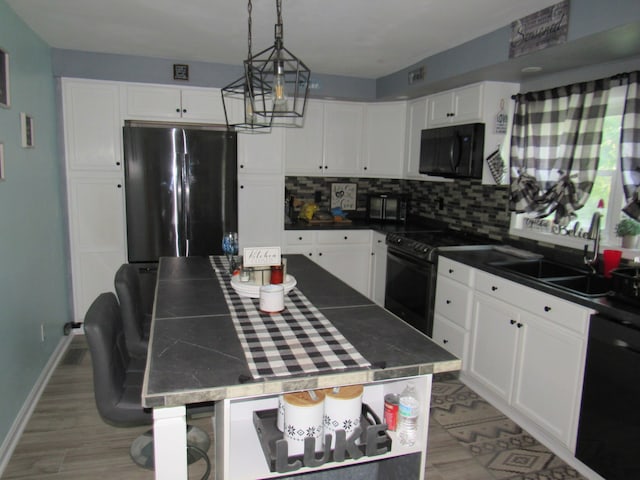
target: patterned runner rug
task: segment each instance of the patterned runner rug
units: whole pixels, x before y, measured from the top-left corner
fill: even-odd
[[[370,364],[311,302],[304,295],[299,289],[295,288],[285,295],[284,304],[286,309],[279,313],[264,313],[259,310],[259,300],[238,295],[231,285],[226,257],[212,256],[210,260],[221,286],[253,378],[266,378],[344,369],[368,368]]]

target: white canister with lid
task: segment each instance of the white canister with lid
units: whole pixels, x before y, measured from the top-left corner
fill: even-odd
[[[261,311],[268,313],[276,313],[284,310],[284,286],[281,284],[272,284],[268,285],[264,285],[260,287],[259,307]]]

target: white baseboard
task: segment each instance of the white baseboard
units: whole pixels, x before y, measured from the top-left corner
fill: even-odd
[[[42,393],[59,362],[73,338],[73,336],[63,336],[60,340],[56,348],[50,357],[20,410],[12,426],[0,447],[0,476],[1,478],[6,467],[35,408]]]

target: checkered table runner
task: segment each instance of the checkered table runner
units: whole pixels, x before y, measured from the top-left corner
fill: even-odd
[[[354,368],[368,368],[370,364],[309,300],[296,287],[285,295],[285,311],[275,314],[262,313],[259,309],[259,300],[238,295],[231,285],[227,261],[225,257],[211,256],[210,260],[223,291],[236,331],[244,350],[251,373],[254,378],[264,378]]]

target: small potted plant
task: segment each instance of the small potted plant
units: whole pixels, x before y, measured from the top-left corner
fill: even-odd
[[[616,226],[616,236],[621,237],[622,239],[622,247],[625,248],[632,249],[636,248],[637,237],[640,233],[640,223],[632,219],[628,218],[623,218]]]

